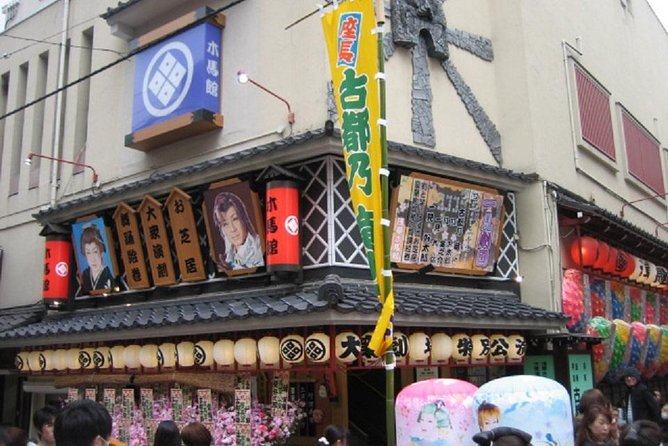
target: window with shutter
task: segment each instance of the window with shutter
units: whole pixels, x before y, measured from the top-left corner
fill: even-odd
[[[584,140],[600,152],[612,160],[616,159],[613,135],[611,110],[609,101],[610,95],[605,89],[586,73],[582,67],[575,65],[575,71],[578,99],[581,135],[582,139]]]
[[[658,194],[662,194],[665,192],[659,144],[626,110],[622,110],[622,119],[626,152],[628,163],[628,170],[631,175]]]

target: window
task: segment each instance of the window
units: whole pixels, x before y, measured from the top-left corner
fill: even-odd
[[[610,94],[580,67],[575,64],[575,70],[579,110],[581,134],[582,138],[603,154],[612,160],[616,160],[612,126],[612,119],[609,101]]]
[[[626,110],[622,110],[622,119],[627,159],[628,159],[628,170],[631,175],[658,194],[663,194],[665,190],[664,185],[659,144]]]

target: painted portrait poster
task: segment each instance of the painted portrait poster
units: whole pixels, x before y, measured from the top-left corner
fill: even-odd
[[[204,213],[206,217],[207,232],[211,257],[215,262],[219,271],[229,274],[241,274],[255,271],[259,267],[265,266],[264,253],[264,227],[262,223],[260,208],[256,194],[252,191],[248,182],[240,182],[235,179],[228,182],[212,184],[210,189],[204,193]]]
[[[89,295],[99,294],[111,291],[115,285],[115,279],[118,273],[109,230],[106,226],[102,217],[98,217],[83,221],[77,222],[72,225],[72,235],[78,270],[78,278],[80,285],[80,295]]]

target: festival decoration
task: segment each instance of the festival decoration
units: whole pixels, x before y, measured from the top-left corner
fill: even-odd
[[[567,269],[564,273],[562,284],[562,312],[570,318],[566,323],[567,328],[572,332],[579,333],[584,332],[586,321],[585,300],[583,280],[583,273],[575,269]]]
[[[241,366],[254,366],[257,361],[257,344],[255,340],[249,337],[245,337],[236,341],[234,345],[234,357],[237,363]]]
[[[607,303],[608,301],[607,296],[606,285],[607,281],[600,279],[589,277],[589,290],[591,314],[592,317],[609,317],[609,313]],[[587,294],[585,290],[585,295]]]
[[[137,369],[141,367],[140,356],[141,346],[135,344],[131,344],[133,345],[126,346],[123,352],[123,361],[126,367],[130,369]]]
[[[194,344],[188,341],[184,341],[176,344],[177,358],[177,363],[179,367],[190,367],[194,366],[195,362],[194,355]]]
[[[330,339],[328,335],[321,332],[310,334],[306,339],[304,345],[304,354],[308,360],[317,363],[327,362],[330,357]]]
[[[472,348],[471,338],[467,335],[462,333],[458,333],[452,336],[453,349],[452,356],[456,363],[468,363],[470,359]]]
[[[660,365],[659,360],[662,332],[659,326],[652,324],[647,324],[647,341],[643,350],[641,353],[640,366],[642,371],[642,375],[647,379],[651,378],[658,370]]]
[[[615,275],[618,274],[615,269],[616,268],[617,260],[619,253],[619,251],[615,248],[611,246],[609,248],[607,262],[602,268],[604,272]]]
[[[625,287],[621,282],[612,281],[610,284],[611,315],[611,319],[627,319],[626,300]]]
[[[570,251],[571,257],[574,263],[579,266],[592,266],[598,258],[598,253],[599,243],[595,238],[584,236],[586,237],[575,238],[571,245]]]
[[[284,362],[289,363],[298,363],[304,361],[304,338],[300,335],[292,334],[294,335],[289,335],[282,338],[280,344],[280,355]]]
[[[335,349],[336,358],[340,361],[346,363],[350,363],[356,360],[361,350],[361,341],[358,335],[350,331],[345,331],[338,334],[335,339],[336,348]]]
[[[497,364],[505,362],[510,346],[507,337],[503,335],[499,334],[494,334],[489,337],[490,345],[490,351],[489,353],[490,363]]]
[[[397,440],[397,445],[435,445],[440,444],[463,445],[473,445],[472,436],[477,431],[472,414],[472,398],[477,389],[475,385],[467,382],[454,379],[431,379],[411,384],[403,389],[396,398],[395,409]]]
[[[78,370],[82,367],[79,362],[79,348],[71,348],[67,350],[67,369],[72,370]]]
[[[159,364],[162,369],[173,369],[176,365],[177,357],[176,344],[169,342],[163,343],[158,346],[158,360]]]
[[[110,348],[106,346],[99,346],[94,349],[93,356],[93,362],[96,368],[101,369],[107,369],[111,367],[110,352]]]
[[[392,347],[394,352],[397,365],[405,365],[410,350],[409,343],[409,337],[400,331],[393,331],[393,342]]]
[[[628,345],[631,339],[631,325],[624,321],[616,318],[613,322],[615,327],[614,334],[614,340],[613,342],[609,360],[609,373],[615,373],[619,368],[624,366],[625,353]]]
[[[610,320],[602,317],[595,317],[588,321],[587,334],[602,337],[602,342],[592,346],[592,356],[594,371],[594,378],[595,382],[600,382],[605,376],[609,369],[609,362],[612,351],[612,347],[614,340],[614,333],[615,327]]]
[[[149,344],[141,346],[139,353],[139,361],[142,367],[147,368],[157,368],[159,364],[158,346],[154,344]]]
[[[232,366],[234,363],[234,341],[227,339],[222,339],[214,343],[213,352],[214,360],[217,365],[224,366]]]
[[[661,338],[659,357],[659,361],[660,365],[657,373],[661,375],[665,375],[668,370],[668,325],[660,325],[662,335]]]
[[[427,362],[431,352],[431,341],[428,335],[423,332],[414,332],[409,337],[409,359],[412,364],[424,364]]]
[[[536,445],[540,444],[559,445],[564,446],[573,445],[574,436],[572,423],[563,421],[572,419],[572,414],[570,397],[566,389],[559,383],[551,379],[543,377],[526,375],[515,375],[492,380],[481,386],[473,396],[473,408],[474,418],[479,420],[479,429],[488,430],[498,426],[511,427],[522,430],[532,435],[532,444]]]
[[[194,344],[194,353],[195,365],[203,367],[208,367],[212,366],[214,362],[213,353],[213,342],[206,340],[204,341],[199,341]]]
[[[432,346],[431,358],[432,364],[447,364],[453,352],[453,343],[451,337],[446,334],[442,333],[437,333],[431,336]]]
[[[509,348],[507,356],[508,358],[508,362],[515,363],[521,362],[526,354],[527,344],[525,338],[521,335],[516,334],[508,336]]]
[[[258,340],[258,351],[260,359],[263,365],[268,366],[274,366],[279,364],[280,357],[279,350],[279,339],[274,336],[264,336]]]
[[[54,369],[58,371],[63,371],[67,369],[67,350],[63,349],[56,349],[53,355]]]
[[[490,341],[489,337],[479,334],[471,336],[472,347],[471,360],[473,364],[480,363],[486,363],[489,355],[490,349]]]
[[[604,270],[605,266],[607,265],[609,260],[610,246],[606,243],[599,241],[598,244],[598,251],[596,259],[591,266],[595,269]]]
[[[632,322],[629,342],[626,347],[624,359],[624,366],[641,369],[641,365],[640,363],[642,351],[646,348],[647,334],[647,327],[643,324],[639,322]]]

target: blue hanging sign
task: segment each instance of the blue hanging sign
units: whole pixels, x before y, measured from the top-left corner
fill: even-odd
[[[221,29],[209,23],[204,23],[171,38],[138,54],[136,58],[133,105],[132,132],[134,132],[200,109],[205,109],[214,113],[220,113],[220,71]]]

